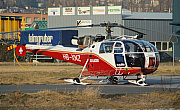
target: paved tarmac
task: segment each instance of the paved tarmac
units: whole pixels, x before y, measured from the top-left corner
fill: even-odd
[[[146,82],[151,85],[149,86],[139,86],[131,84],[115,85],[104,83],[97,83],[90,85],[81,85],[63,84],[50,84],[44,85],[46,84],[36,85],[0,85],[0,93],[11,93],[15,91],[21,91],[25,93],[34,93],[40,91],[47,90],[63,92],[66,91],[66,92],[70,92],[78,90],[81,91],[88,87],[97,88],[99,89],[101,93],[108,94],[118,94],[137,93],[148,93],[156,91],[180,91],[180,75],[172,76],[157,76],[151,75],[153,76],[148,76]],[[100,77],[100,79],[96,79],[95,77],[91,77],[91,79],[96,80],[106,80],[105,77]]]

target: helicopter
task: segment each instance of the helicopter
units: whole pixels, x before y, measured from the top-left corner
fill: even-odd
[[[141,39],[145,34],[117,23],[104,22],[104,23],[88,25],[84,26],[70,26],[66,27],[48,28],[46,29],[57,29],[87,27],[105,27],[107,35],[105,36],[98,34],[95,36],[89,35],[85,35],[81,37],[73,36],[72,41],[72,45],[78,45],[78,47],[67,47],[60,45],[52,46],[36,45],[28,44],[18,45],[16,48],[16,54],[20,56],[25,56],[27,51],[40,54],[61,60],[83,66],[83,68],[79,76],[73,79],[65,79],[65,81],[75,84],[87,85],[89,83],[83,83],[82,81],[87,78],[93,76],[103,76],[107,77],[108,81],[114,84],[118,84],[119,80],[119,76],[126,80],[130,83],[141,86],[147,86],[150,84],[146,84],[146,76],[156,71],[159,65],[160,58],[159,53],[156,47],[152,44],[148,42]],[[112,36],[112,28],[122,28],[137,33],[137,35],[135,36],[121,35],[123,36]],[[128,79],[128,76],[136,76],[136,78]],[[40,31],[45,29],[37,29]],[[86,67],[87,71],[84,71]]]

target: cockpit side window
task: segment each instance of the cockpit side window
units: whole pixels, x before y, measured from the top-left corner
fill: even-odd
[[[150,47],[151,45],[151,48],[155,51],[153,52],[158,52],[157,48],[152,44],[148,42],[147,42]]]
[[[113,49],[113,46],[114,42],[105,42],[107,43],[102,43],[99,50],[99,53],[111,53]]]
[[[124,41],[125,51],[126,52],[143,52],[140,46],[137,44],[133,42],[128,41]]]
[[[123,47],[121,43],[117,42],[116,43],[114,49],[114,53],[122,53],[123,51]]]
[[[145,49],[146,47],[146,52],[153,52],[153,50],[150,45],[147,44],[149,43],[144,43]]]
[[[122,47],[122,44],[117,42],[115,45],[115,47]]]
[[[139,40],[140,41],[135,41],[140,44],[143,49],[143,51],[148,52],[158,52],[158,51],[155,46],[148,42]]]

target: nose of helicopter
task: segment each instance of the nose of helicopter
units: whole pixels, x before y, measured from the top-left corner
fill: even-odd
[[[144,74],[150,74],[156,71],[159,65],[160,60],[159,59],[159,53],[150,53],[154,56],[149,56],[149,53],[144,53],[145,55],[145,64],[144,68],[141,69],[141,72]]]
[[[159,53],[156,47],[152,44],[148,42],[141,40],[136,40],[132,39],[134,40],[124,40],[122,41],[124,45],[125,54],[125,58],[127,66],[128,67],[137,68],[135,67],[140,67],[141,69],[141,71],[140,72],[144,74],[148,74],[152,73],[157,70],[158,66],[159,66],[159,62],[160,58],[159,57]]]

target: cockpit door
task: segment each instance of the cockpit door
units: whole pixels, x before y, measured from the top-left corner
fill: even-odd
[[[116,67],[125,67],[126,64],[125,63],[124,54],[123,53],[124,49],[122,43],[118,42],[116,42],[114,46],[114,55]]]
[[[114,42],[103,42],[103,44],[102,42],[100,46],[99,53],[100,57],[106,62],[110,63],[108,64],[114,65],[114,57],[113,50]]]
[[[153,53],[145,53],[145,68],[152,67],[156,66],[155,65],[155,54]]]

